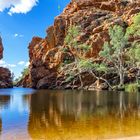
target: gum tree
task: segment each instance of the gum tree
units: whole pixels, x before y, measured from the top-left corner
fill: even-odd
[[[65,72],[67,76],[68,75],[69,75],[67,79],[67,81],[70,81],[74,77],[78,75],[81,85],[81,88],[83,88],[84,84],[83,85],[82,75],[81,75],[83,71],[82,67],[80,67],[80,63],[83,63],[81,62],[86,61],[87,63],[87,58],[85,56],[86,52],[92,47],[84,43],[78,42],[78,39],[77,39],[81,32],[81,28],[78,26],[73,26],[75,25],[71,26],[68,30],[68,31],[67,35],[65,39],[65,43],[66,49],[64,50],[70,51],[73,56],[74,56],[74,60],[76,60],[72,63],[68,65],[70,65],[74,68],[71,69],[73,69],[71,73],[69,70]]]
[[[132,67],[137,68],[137,72],[136,77],[137,84],[139,84],[140,68],[140,13],[134,16],[132,25],[129,28],[128,26],[127,32],[127,36],[129,36],[133,41],[129,42],[131,43],[131,47],[128,52],[128,55],[130,59],[130,63]]]
[[[116,68],[115,69],[119,76],[120,81],[119,86],[120,87],[124,85],[124,79],[125,67],[124,63],[125,65],[124,54],[125,56],[126,47],[128,43],[128,36],[123,28],[124,27],[122,27],[118,25],[115,25],[109,29],[110,42],[109,40],[109,42],[105,42],[103,48],[103,50],[99,53],[100,57],[102,57],[104,59],[104,63],[110,64],[108,63],[114,64],[112,65]]]

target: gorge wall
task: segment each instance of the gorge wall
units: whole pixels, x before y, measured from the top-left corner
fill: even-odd
[[[88,53],[87,52],[86,57],[90,58],[96,61],[97,60],[99,51],[102,49],[104,42],[109,40],[108,29],[111,25],[118,24],[124,27],[128,27],[131,23],[132,17],[136,14],[140,12],[140,1],[138,0],[135,1],[131,0],[72,0],[64,10],[63,13],[55,18],[54,25],[47,29],[47,34],[46,38],[34,37],[29,45],[29,55],[30,59],[29,74],[24,77],[18,84],[26,87],[41,88],[69,88],[73,86],[73,88],[78,88],[80,85],[78,79],[72,86],[72,83],[68,83],[64,82],[65,80],[63,71],[60,71],[59,68],[62,62],[67,58],[72,56],[72,54],[67,52],[67,53],[61,50],[65,47],[64,40],[67,34],[69,27],[73,25],[80,26],[81,28],[81,34],[79,34],[78,41],[86,44],[92,46]],[[83,77],[84,81],[84,85],[88,86],[92,85],[96,80],[86,75]]]
[[[12,86],[12,76],[10,70],[6,68],[0,67],[0,88],[11,88]],[[0,36],[0,59],[4,58],[3,57],[3,52],[4,48],[3,50],[2,38]]]
[[[3,49],[2,38],[0,36],[0,59],[2,59],[3,55]]]

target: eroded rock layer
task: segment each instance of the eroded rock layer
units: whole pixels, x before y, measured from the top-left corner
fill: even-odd
[[[61,62],[67,57],[71,57],[71,54],[65,53],[61,49],[65,47],[64,40],[67,34],[68,28],[73,25],[81,26],[81,33],[79,36],[79,41],[87,44],[92,46],[90,50],[86,56],[89,58],[94,59],[98,57],[98,54],[102,47],[104,42],[109,40],[108,31],[109,27],[114,24],[118,24],[124,27],[128,27],[131,23],[132,17],[136,14],[140,12],[140,1],[138,0],[135,1],[131,0],[72,0],[68,6],[66,7],[61,15],[55,18],[54,25],[47,29],[47,36],[43,39],[38,37],[34,37],[29,45],[30,68],[30,72],[28,76],[20,82],[20,85],[33,87],[36,88],[68,88],[68,85],[63,86],[63,72],[60,72],[59,69]],[[84,85],[93,85],[94,79],[88,76],[84,76],[84,80],[86,84]],[[80,82],[76,81],[75,88],[78,88]]]
[[[0,68],[0,88],[11,88],[12,86],[12,76],[10,71],[9,70],[9,69],[1,67]],[[3,48],[2,39],[0,36],[0,59],[2,59],[3,55]]]

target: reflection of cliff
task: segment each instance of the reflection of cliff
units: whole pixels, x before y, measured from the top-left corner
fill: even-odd
[[[103,137],[107,134],[109,135],[118,134],[125,135],[125,129],[132,129],[136,126],[136,132],[140,133],[140,125],[134,123],[140,123],[140,114],[139,105],[140,99],[139,95],[133,96],[130,94],[114,94],[106,93],[102,94],[98,93],[95,94],[88,92],[86,94],[80,93],[73,93],[76,91],[64,91],[68,93],[63,94],[63,91],[46,91],[51,93],[49,94],[44,91],[40,91],[40,93],[34,94],[31,97],[30,114],[28,126],[28,130],[30,135],[33,139],[47,138],[53,140],[53,138],[62,139],[62,137],[68,138],[69,137],[79,137],[80,135],[90,137],[95,137],[98,135]],[[131,130],[130,134],[133,132]],[[131,120],[131,122],[128,121]]]
[[[2,108],[7,108],[9,106],[9,103],[10,103],[10,96],[7,95],[7,96],[5,95],[5,96],[2,96],[2,95],[0,96],[0,113]],[[0,116],[0,135],[2,131],[2,119],[1,116]],[[0,115],[1,115],[1,114]]]
[[[6,95],[8,96],[5,95],[4,96],[0,96],[0,109],[4,107],[4,108],[8,107],[8,106],[10,102],[10,96]]]
[[[2,119],[0,117],[0,135],[2,131]]]

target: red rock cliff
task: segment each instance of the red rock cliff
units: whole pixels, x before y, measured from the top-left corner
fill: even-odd
[[[3,55],[3,49],[2,38],[0,36],[0,59],[2,59]]]
[[[12,86],[12,79],[11,76],[12,78],[11,73],[7,68],[0,67],[0,88],[11,88]],[[0,36],[0,59],[4,58],[3,57],[3,48],[2,39]]]
[[[25,86],[29,86],[37,88],[54,88],[59,86],[63,79],[60,75],[62,75],[58,69],[60,64],[64,58],[69,55],[61,51],[64,46],[64,40],[67,34],[68,28],[72,25],[76,25],[81,26],[82,31],[79,37],[79,41],[80,41],[92,46],[92,47],[87,56],[94,59],[98,56],[98,52],[102,49],[103,43],[109,39],[107,31],[111,24],[119,24],[125,27],[129,25],[133,16],[140,11],[140,0],[135,1],[131,0],[72,0],[68,6],[66,7],[61,15],[55,18],[54,25],[47,29],[47,36],[43,39],[38,37],[34,37],[29,45],[30,69],[30,73],[20,84]],[[89,82],[90,85],[93,82]],[[90,81],[90,79],[86,80]]]

